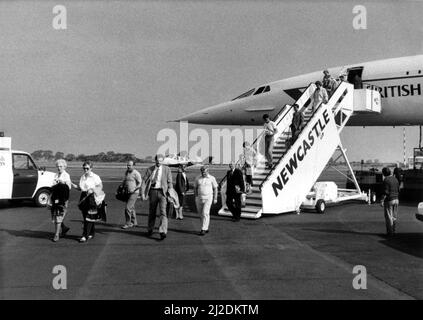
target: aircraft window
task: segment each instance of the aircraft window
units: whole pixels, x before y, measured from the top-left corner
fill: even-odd
[[[406,75],[409,75],[409,71],[408,72],[407,70]]]
[[[418,74],[421,74],[421,70],[420,71],[419,69]]]
[[[259,88],[258,88],[256,92],[253,94],[256,95],[261,94],[265,88],[264,86]]]
[[[256,90],[254,89],[250,89],[250,90],[233,99],[232,100],[232,101],[237,99],[241,99],[249,96]]]
[[[270,90],[270,86],[266,86],[263,92],[269,92]]]

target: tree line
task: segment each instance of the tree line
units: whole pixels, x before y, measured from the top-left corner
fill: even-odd
[[[152,156],[148,156],[145,158],[137,158],[134,154],[128,153],[116,153],[112,151],[109,151],[105,153],[103,152],[93,155],[89,155],[81,154],[77,155],[70,153],[66,154],[59,151],[55,153],[50,150],[37,150],[31,153],[31,155],[34,159],[39,160],[51,161],[59,159],[64,159],[67,161],[83,161],[88,160],[98,162],[126,162],[130,160],[140,163],[146,163],[153,162]]]

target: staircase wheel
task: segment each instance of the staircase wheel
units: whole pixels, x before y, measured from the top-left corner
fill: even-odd
[[[322,214],[324,213],[326,208],[326,204],[324,200],[323,199],[319,199],[317,202],[315,207],[317,212]]]

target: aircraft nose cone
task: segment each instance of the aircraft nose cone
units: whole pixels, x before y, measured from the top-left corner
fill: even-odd
[[[209,119],[209,113],[204,111],[197,111],[182,117],[176,121],[185,121],[191,123],[207,123],[207,121],[211,121]]]

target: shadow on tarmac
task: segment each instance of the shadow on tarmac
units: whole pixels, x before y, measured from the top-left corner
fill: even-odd
[[[6,209],[24,207],[36,207],[33,201],[31,200],[0,200],[0,209]]]
[[[96,223],[96,233],[102,234],[113,233],[118,233],[136,236],[143,237],[154,240],[161,241],[161,239],[157,239],[153,237],[148,235],[147,226],[137,225],[139,226],[128,229],[121,229],[122,225],[110,223],[106,223]],[[182,233],[194,235],[198,235],[199,231],[168,228],[168,230],[177,233]],[[72,222],[83,222],[80,220],[69,220]],[[153,234],[159,233],[156,229]],[[139,229],[143,229],[143,231],[138,231]],[[110,228],[103,228],[108,227]]]
[[[385,245],[389,247],[407,254],[414,256],[418,258],[423,258],[423,233],[397,233],[393,236],[387,236],[386,234],[366,232],[358,232],[350,230],[319,229],[303,229],[306,230],[325,233],[351,234],[362,236],[364,235],[377,236],[384,239],[379,241],[380,243]]]
[[[25,230],[18,230],[0,229],[0,232],[6,232],[11,235],[15,237],[21,237],[30,238],[41,239],[52,240],[54,233],[53,231],[49,232],[45,231]],[[79,241],[80,236],[71,235],[67,235],[62,238],[73,239],[71,240]]]

